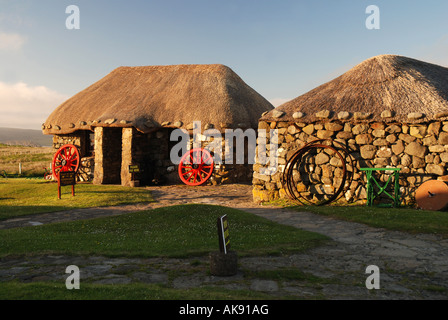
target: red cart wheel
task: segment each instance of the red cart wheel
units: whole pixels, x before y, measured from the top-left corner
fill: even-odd
[[[80,163],[80,156],[77,148],[73,145],[68,144],[61,147],[56,153],[53,159],[52,166],[52,170],[54,178],[58,181],[58,173],[61,171],[77,171],[79,167]]]
[[[178,169],[179,176],[182,182],[190,186],[196,186],[201,185],[207,181],[210,178],[213,171],[214,162],[210,152],[204,149],[200,148],[196,148],[189,151],[182,156]]]

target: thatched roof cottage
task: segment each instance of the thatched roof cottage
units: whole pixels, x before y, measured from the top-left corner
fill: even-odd
[[[353,179],[342,200],[351,202],[366,199],[365,174],[358,169],[362,167],[389,167],[400,168],[400,180],[401,192],[407,202],[412,201],[415,190],[422,182],[444,175],[448,164],[448,68],[397,55],[381,55],[366,60],[340,76],[286,103],[263,115],[259,123],[260,128],[278,129],[279,137],[279,172],[269,177],[257,174],[263,165],[257,163],[254,167],[254,198],[257,202],[285,196],[285,191],[281,181],[282,170],[289,157],[307,143],[316,139],[330,139],[343,144],[350,152],[355,162],[355,167],[350,169]],[[320,187],[335,190],[330,181],[337,181],[340,171],[330,155],[320,160],[322,168],[315,168],[312,177]],[[302,181],[297,181],[297,188],[303,188]],[[310,197],[316,196],[309,189]],[[379,178],[385,180],[387,175]]]
[[[273,109],[271,104],[243,81],[239,76],[225,65],[185,65],[130,67],[119,67],[97,82],[70,98],[54,110],[42,126],[43,133],[54,135],[54,148],[66,143],[73,143],[79,147],[82,157],[91,157],[90,164],[94,162],[93,181],[97,183],[119,183],[129,186],[131,177],[127,170],[129,164],[138,164],[142,169],[139,179],[142,183],[147,183],[155,177],[176,180],[175,171],[169,157],[169,153],[173,143],[169,139],[171,131],[177,128],[192,130],[193,121],[201,121],[202,129],[214,128],[222,132],[225,128],[237,129],[257,128],[258,120],[263,112]]]

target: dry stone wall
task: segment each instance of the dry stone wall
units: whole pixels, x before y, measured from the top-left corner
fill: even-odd
[[[62,135],[56,135],[52,138],[55,151],[63,145],[70,144],[77,146],[82,158],[78,176],[78,181],[92,181],[97,184],[112,183],[120,183],[125,186],[177,183],[182,183],[179,178],[176,165],[170,159],[170,151],[178,142],[169,140],[173,128],[163,128],[151,133],[142,133],[133,128],[111,128],[95,127],[94,143],[95,149],[93,154],[89,154],[90,140],[91,131],[78,131],[72,134]],[[207,183],[214,185],[226,183],[250,183],[252,178],[252,166],[247,159],[248,153],[246,144],[244,152],[244,164],[216,163],[212,177]],[[236,145],[229,149],[224,139],[220,142],[222,150],[221,159],[225,159],[226,155],[236,153]],[[213,142],[213,138],[208,138],[199,134],[200,146],[205,149]],[[139,165],[141,172],[134,174],[129,172],[129,165]],[[192,132],[190,132],[190,148],[193,148],[193,139]]]
[[[98,184],[119,184],[121,181],[121,173],[122,151],[121,145],[122,139],[122,128],[111,128],[95,127],[95,167],[93,183]]]
[[[288,159],[307,143],[319,139],[331,139],[344,145],[349,152],[354,164],[353,168],[348,165],[347,170],[351,176],[352,180],[350,185],[339,201],[347,203],[356,202],[366,202],[366,174],[358,169],[366,167],[387,168],[400,168],[400,190],[404,204],[412,204],[414,200],[415,190],[425,181],[439,178],[445,175],[448,162],[448,122],[443,121],[415,124],[406,124],[381,122],[373,123],[334,121],[325,120],[311,123],[299,122],[275,122],[259,121],[259,129],[269,130],[278,129],[278,141],[269,141],[269,132],[266,139],[259,139],[258,147],[266,140],[269,157],[269,143],[277,143],[278,170],[274,175],[261,175],[261,170],[266,167],[258,157],[254,166],[253,181],[253,197],[255,202],[262,202],[287,197],[282,181],[282,174]],[[342,170],[338,159],[328,152],[320,152],[311,159],[316,169],[309,173],[309,179],[316,179],[315,188],[309,193],[318,193],[320,188],[334,189],[340,181]],[[389,172],[383,173],[376,179],[385,182],[389,177]],[[299,178],[296,187],[301,188]]]
[[[53,135],[53,146],[55,154],[57,150],[64,145],[69,144],[75,145],[80,153],[81,161],[77,177],[78,181],[84,182],[88,182],[93,181],[94,173],[94,156],[90,154],[90,136],[92,132],[87,130],[80,130],[71,134],[59,135]]]
[[[216,185],[234,183],[250,183],[252,179],[253,171],[252,165],[248,158],[249,155],[248,148],[252,148],[246,142],[242,150],[238,150],[239,146],[235,143],[231,143],[223,136],[221,140],[216,143],[221,144],[221,155],[219,156],[214,155],[215,163],[215,167],[212,175],[207,184]],[[215,148],[212,144],[214,140],[212,137],[208,138],[204,136],[200,135],[198,140],[201,140],[201,148],[209,149],[212,153]],[[236,157],[237,153],[243,153],[244,157],[240,164]],[[190,147],[193,148],[193,137],[190,138]],[[227,160],[231,158],[233,159],[231,161]],[[220,158],[220,161],[215,160]]]

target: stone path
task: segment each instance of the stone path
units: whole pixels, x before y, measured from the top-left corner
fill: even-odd
[[[150,187],[157,202],[153,203],[104,208],[84,209],[25,217],[0,222],[0,229],[44,224],[53,222],[113,215],[170,205],[185,203],[202,203],[222,205],[241,209],[284,224],[326,235],[332,239],[327,245],[321,246],[305,253],[279,257],[255,257],[239,258],[239,273],[231,277],[215,277],[208,274],[208,257],[189,259],[135,259],[96,257],[42,256],[21,258],[13,257],[0,259],[0,282],[16,279],[23,282],[51,280],[66,281],[65,267],[74,264],[81,268],[81,281],[104,284],[137,282],[162,284],[175,288],[183,288],[203,286],[216,286],[232,289],[245,289],[267,293],[274,297],[290,296],[309,299],[448,299],[448,240],[431,235],[412,235],[373,228],[360,224],[342,221],[309,213],[268,206],[258,206],[251,201],[251,185],[226,185],[195,188],[183,186]],[[280,270],[296,270],[313,276],[317,279],[279,281],[275,279],[264,279],[246,276],[249,271]],[[377,265],[380,271],[380,289],[367,290],[365,283],[368,276],[365,269],[370,265]]]

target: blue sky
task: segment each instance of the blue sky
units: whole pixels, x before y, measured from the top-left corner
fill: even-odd
[[[61,0],[0,0],[0,127],[13,127],[38,129],[50,112],[66,99],[103,77],[117,67],[122,66],[220,63],[229,66],[248,84],[275,105],[296,97],[338,76],[364,60],[378,54],[398,54],[442,65],[448,67],[448,0],[413,1],[409,0],[317,0],[313,1],[287,0],[270,1],[262,0],[176,0],[172,1],[102,0],[65,1]],[[70,5],[77,5],[80,11],[80,30],[66,29],[66,8]],[[370,15],[365,12],[368,5],[376,5],[380,10],[380,30],[368,30],[364,23]]]

